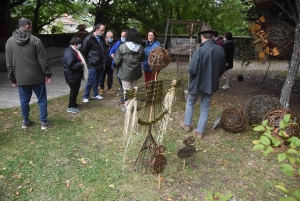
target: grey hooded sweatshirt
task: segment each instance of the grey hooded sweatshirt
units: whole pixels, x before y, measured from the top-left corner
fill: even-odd
[[[24,28],[20,28],[14,32],[12,36],[8,39],[5,48],[6,58],[6,62],[8,73],[8,77],[12,83],[16,83],[19,85],[30,85],[45,82],[45,77],[50,78],[52,74],[50,69],[48,63],[45,50],[42,43],[40,39],[32,35],[31,36],[31,32]]]

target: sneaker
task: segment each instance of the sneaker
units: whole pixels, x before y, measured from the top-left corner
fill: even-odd
[[[67,112],[75,114],[79,112],[79,110],[75,108],[71,107],[72,108],[68,108],[67,111]]]
[[[92,98],[96,99],[100,99],[99,100],[103,99],[103,97],[99,95],[96,96]]]
[[[22,128],[25,129],[29,126],[33,124],[32,123],[31,121],[27,122],[22,122]]]
[[[228,89],[229,87],[229,86],[225,84],[222,88],[223,89]]]
[[[113,94],[117,93],[112,89],[109,89],[107,92],[108,93]]]
[[[84,103],[88,103],[90,101],[88,99],[84,98],[83,101]]]
[[[201,133],[197,132],[196,128],[193,132],[198,139],[202,139],[204,135]]]
[[[100,89],[100,90],[99,94],[103,94],[104,93],[104,89]]]
[[[41,123],[41,128],[42,130],[46,130],[53,125],[52,124],[51,122],[46,122],[48,123]]]
[[[188,126],[182,123],[180,123],[180,127],[187,131],[188,132],[192,131],[192,127],[190,126]]]

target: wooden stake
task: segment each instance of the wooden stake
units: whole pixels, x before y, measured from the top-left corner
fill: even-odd
[[[160,189],[160,172],[158,175],[158,189]]]
[[[184,158],[183,166],[183,170],[184,170],[186,161],[186,158]]]

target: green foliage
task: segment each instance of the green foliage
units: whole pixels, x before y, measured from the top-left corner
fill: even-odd
[[[277,158],[279,162],[285,162],[280,166],[280,170],[287,175],[293,177],[291,176],[300,177],[300,139],[294,136],[287,139],[286,141],[290,143],[289,145],[290,147],[283,153],[278,154]],[[253,142],[254,146],[251,151],[262,150],[264,157],[270,153],[275,151],[273,147],[279,147],[282,143],[282,139],[279,139],[275,136],[271,134],[271,131],[275,129],[267,126],[267,120],[262,122],[262,125],[255,126],[253,130],[259,132],[265,132],[261,136],[259,140],[254,140]],[[294,201],[300,200],[300,188],[295,190],[289,190],[283,185],[275,185],[279,190],[288,195],[288,197],[282,198],[281,197],[280,201],[291,201],[296,200]],[[291,115],[287,113],[281,121],[280,120],[280,125],[279,136],[286,138],[288,135],[285,134],[285,130],[289,124],[294,124],[290,122]]]

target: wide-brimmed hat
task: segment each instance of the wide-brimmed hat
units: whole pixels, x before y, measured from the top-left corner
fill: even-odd
[[[85,29],[86,27],[86,25],[84,24],[79,24],[76,29]]]
[[[210,25],[203,25],[201,28],[201,30],[198,34],[198,35],[204,33],[213,33],[214,31]]]

